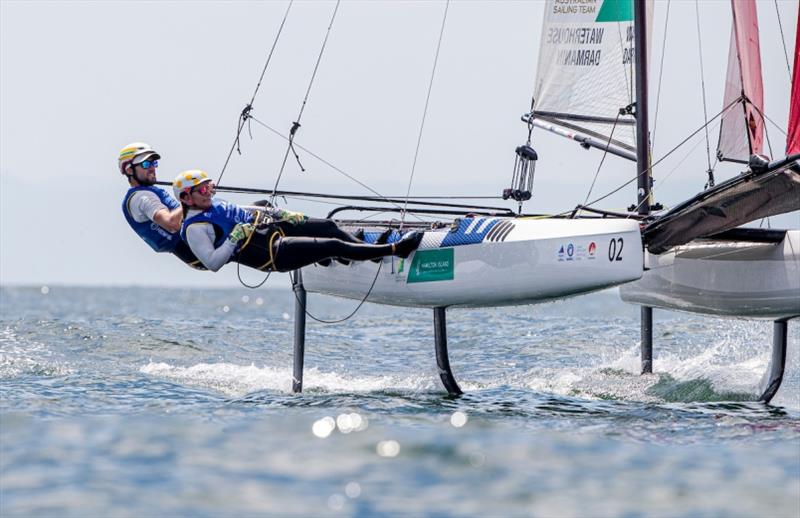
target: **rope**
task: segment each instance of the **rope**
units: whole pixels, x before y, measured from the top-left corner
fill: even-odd
[[[779,27],[781,37],[781,41],[783,48],[784,53],[789,77],[790,84],[792,80],[792,72],[787,50],[787,48],[782,25],[780,12],[779,12],[777,0],[774,1],[776,12],[777,19]],[[795,49],[795,53],[796,52],[800,51],[800,49]]]
[[[266,272],[266,276],[257,285],[249,285],[241,278],[241,263],[237,261],[237,277],[241,285],[250,289],[256,289],[262,286],[269,278],[272,272],[270,271]],[[253,225],[254,227],[258,226],[264,213],[259,211],[256,215]],[[255,229],[247,238],[244,244],[240,248],[240,252],[248,246],[255,232]],[[270,239],[268,245],[270,249],[270,258],[272,255],[272,243],[274,235]]]
[[[327,43],[341,0],[337,0],[337,2],[334,9],[316,62],[305,96],[303,100],[297,117],[290,130],[286,152],[270,198],[270,202],[274,202],[276,196],[276,192],[281,178],[284,171],[289,152],[293,152],[302,171],[306,171],[305,170],[299,160],[299,156],[294,149],[293,142],[296,132],[300,127],[300,121],[305,108]]]
[[[266,275],[258,284],[252,285],[247,284],[242,278],[240,268],[241,270],[241,263],[237,262],[237,277],[241,285],[249,289],[255,289],[259,288],[264,285],[269,278],[272,272],[270,271],[266,272]]]
[[[707,156],[707,163],[708,167],[707,171],[708,177],[706,188],[714,186],[714,182],[713,171],[711,167],[710,152],[710,145],[708,127],[707,103],[704,76],[704,68],[702,52],[702,47],[700,23],[699,5],[698,0],[695,0],[696,19],[696,23],[698,42],[698,50],[701,75],[701,87],[703,104],[705,136]]]
[[[310,313],[307,309],[307,305],[302,303],[294,290],[292,290],[297,301],[303,308],[304,313],[309,317],[320,323],[327,324],[334,324],[341,323],[353,317],[360,309],[366,301],[372,291],[380,273],[382,266],[382,260],[378,266],[375,276],[365,296],[351,313],[345,317],[339,319],[329,320],[321,319]],[[294,285],[293,280],[292,283]]]
[[[234,141],[228,154],[217,181],[219,185],[226,169],[231,157],[235,148],[241,156],[241,152],[239,147],[241,130],[242,131],[246,121],[251,117],[250,113],[253,108],[253,103],[264,77],[283,29],[290,10],[294,0],[290,0],[269,53],[265,64],[263,68],[259,79],[250,101],[241,112]]]
[[[401,215],[400,230],[401,232],[405,221],[405,212],[407,205],[418,157],[430,98],[439,56],[447,15],[449,8],[450,0],[447,0],[442,20],[431,76],[429,83],[427,95],[420,127],[418,138],[406,195],[406,201]]]
[[[659,77],[654,118],[652,136],[652,140],[651,149],[655,150],[656,133],[658,118],[658,114],[660,103],[661,85],[662,87],[664,61],[666,52],[666,46],[668,30],[667,30],[669,18],[669,13],[671,4],[671,0],[668,0],[667,5],[664,26],[664,35],[662,45],[662,49],[659,72]]]

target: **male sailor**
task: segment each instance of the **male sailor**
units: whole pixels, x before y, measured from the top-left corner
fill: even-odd
[[[183,214],[181,206],[167,191],[155,185],[158,162],[161,156],[146,143],[134,142],[124,147],[119,153],[118,164],[120,173],[126,177],[130,186],[122,202],[122,210],[126,220],[134,231],[155,251],[171,253],[192,267],[203,269],[202,265],[193,254],[186,243],[182,242],[179,235]]]
[[[407,258],[420,244],[423,234],[411,231],[395,243],[381,244],[366,244],[338,228],[334,222],[309,219],[300,213],[271,208],[247,209],[214,198],[215,186],[210,177],[202,170],[190,170],[179,174],[173,182],[174,193],[183,206],[184,216],[180,236],[208,270],[217,271],[225,264],[232,261],[263,271],[289,271],[332,258],[342,258],[346,260],[369,260],[391,255]]]

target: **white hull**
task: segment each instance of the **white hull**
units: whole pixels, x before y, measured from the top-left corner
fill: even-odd
[[[367,300],[381,304],[415,307],[445,307],[450,306],[481,307],[532,303],[563,298],[602,289],[638,279],[642,275],[643,255],[639,225],[636,221],[620,219],[573,220],[548,219],[465,218],[454,233],[447,230],[427,231],[419,250],[407,259],[385,258],[381,264],[363,262],[344,265],[333,262],[328,268],[315,265],[303,269],[303,282],[308,291],[362,300],[376,280]]]
[[[654,307],[706,314],[758,318],[781,319],[800,315],[800,230],[790,230],[780,243],[766,243],[696,240],[659,255],[647,254],[648,269],[640,280],[622,287],[620,291],[622,299],[627,302]]]

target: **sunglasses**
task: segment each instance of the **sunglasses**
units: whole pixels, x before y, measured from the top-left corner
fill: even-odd
[[[197,193],[204,196],[209,194],[213,194],[217,188],[213,182],[206,182],[194,188],[190,191],[193,193]]]
[[[137,164],[137,165],[145,169],[153,168],[157,168],[158,166],[158,161],[156,160],[145,160]]]

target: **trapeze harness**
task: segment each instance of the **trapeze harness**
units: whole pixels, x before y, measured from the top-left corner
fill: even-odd
[[[264,217],[259,211],[256,215],[252,212],[221,200],[212,200],[211,208],[186,219],[179,234],[184,243],[188,242],[187,235],[187,230],[190,225],[198,223],[208,223],[212,225],[215,233],[214,248],[219,248],[225,241],[235,226],[241,223],[249,223],[258,225]],[[265,272],[274,269],[274,241],[285,234],[276,226],[269,225],[265,229],[258,232],[254,232],[245,240],[239,243],[227,262],[237,262]]]
[[[131,215],[129,204],[134,193],[138,191],[149,191],[156,195],[164,206],[171,211],[179,207],[179,203],[163,189],[155,186],[138,186],[128,189],[122,203],[122,210],[125,218],[130,226],[155,252],[164,253],[171,253],[191,267],[204,270],[205,268],[186,243],[180,239],[179,234],[169,232],[153,221],[147,220],[143,222],[137,222]]]

